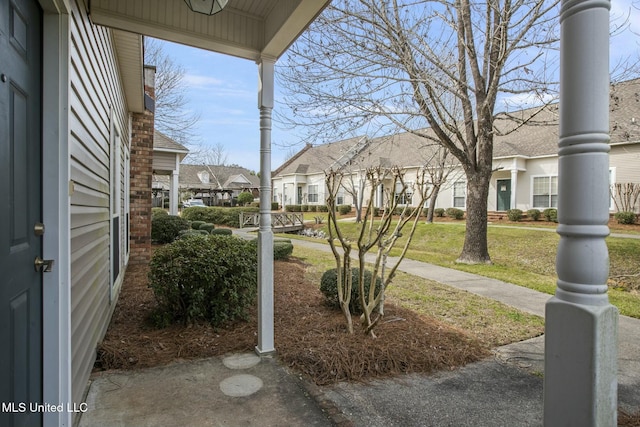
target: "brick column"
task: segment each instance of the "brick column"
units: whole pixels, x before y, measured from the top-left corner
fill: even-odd
[[[154,103],[155,93],[154,89],[155,67],[145,66],[145,111],[141,113],[133,113],[132,118],[131,157],[130,180],[131,184],[130,193],[130,253],[129,264],[144,264],[149,262],[151,254],[151,222],[152,200],[152,172],[154,125]]]

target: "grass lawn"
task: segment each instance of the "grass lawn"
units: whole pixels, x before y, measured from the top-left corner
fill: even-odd
[[[554,294],[556,284],[555,259],[559,236],[554,232],[541,231],[525,227],[489,227],[488,234],[489,250],[493,265],[473,265],[457,264],[455,261],[462,249],[465,230],[463,223],[457,224],[438,223],[430,224],[421,223],[418,226],[410,248],[407,254],[408,258],[469,272],[501,280],[550,294]],[[640,249],[640,240],[608,237],[607,244],[609,249],[610,263],[609,297],[612,304],[616,306],[623,315],[640,318]],[[359,225],[351,222],[342,222],[341,229],[346,236],[356,239]],[[391,255],[396,255],[400,253],[401,240]]]
[[[496,301],[432,281],[407,274],[399,271],[386,294],[389,301],[418,313],[423,316],[436,318],[473,335],[492,348],[541,335],[544,330],[544,321],[541,317],[526,313]],[[309,264],[306,277],[310,282],[319,284],[321,276],[327,269],[335,268],[335,261],[332,254],[296,246],[292,255]]]

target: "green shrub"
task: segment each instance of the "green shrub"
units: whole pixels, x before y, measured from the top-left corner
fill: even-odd
[[[215,228],[217,229],[212,229],[210,232],[211,235],[215,235],[230,236],[233,234],[231,229],[225,228]]]
[[[185,208],[182,213],[182,217],[191,221],[203,221],[217,225],[222,225],[235,228],[240,228],[239,217],[241,212],[250,213],[255,213],[259,212],[259,208],[247,207],[209,207],[203,208],[201,207]]]
[[[316,205],[316,211],[319,212],[328,212],[329,210],[327,205]]]
[[[180,231],[190,229],[190,222],[178,216],[166,215],[160,215],[152,218],[151,238],[154,243],[164,244],[172,242],[178,237]]]
[[[153,207],[152,210],[152,219],[158,216],[165,216],[169,215],[167,211],[165,209],[158,207]]]
[[[350,213],[352,209],[351,205],[339,205],[338,208],[338,213],[341,215],[345,215]]]
[[[637,216],[634,212],[626,211],[620,211],[622,212],[617,212],[614,216],[618,223],[621,224],[634,224],[637,220]]]
[[[373,213],[374,217],[378,217],[381,216],[381,209],[378,207],[373,207]]]
[[[198,230],[202,231],[206,231],[207,233],[211,233],[211,231],[215,229],[215,225],[210,223],[205,223],[201,225],[200,225],[198,229]]]
[[[206,222],[201,220],[197,220],[195,221],[191,221],[191,228],[195,230],[199,230],[202,225],[206,224]]]
[[[197,230],[191,229],[189,230],[182,230],[177,238],[177,239],[181,240],[191,238],[195,236],[206,236],[210,233],[204,230]]]
[[[328,304],[332,307],[340,308],[339,304],[337,286],[337,270],[335,268],[325,271],[321,279],[320,290],[324,295]],[[352,314],[362,314],[362,307],[359,300],[359,286],[358,282],[359,272],[359,268],[351,268],[352,278],[352,283],[351,298],[349,306]],[[368,299],[368,294],[372,278],[372,273],[368,270],[364,270],[364,289]],[[382,286],[382,282],[380,278],[376,276],[375,285],[376,296],[380,291]]]
[[[536,209],[531,209],[527,210],[527,216],[533,220],[533,221],[537,221],[540,218],[541,214],[540,210]]]
[[[241,192],[237,197],[237,201],[240,206],[244,206],[252,202],[254,198],[252,193],[248,192]]]
[[[509,220],[515,222],[519,222],[522,218],[523,213],[522,210],[518,209],[510,209],[506,212]]]
[[[273,252],[274,260],[280,260],[287,259],[292,254],[293,250],[293,244],[289,241],[290,242],[284,241],[279,241],[275,240],[274,243]]]
[[[460,220],[463,219],[464,215],[464,211],[460,209],[452,207],[451,208],[447,208],[445,212],[447,217],[449,217],[456,220]]]
[[[300,211],[303,212],[307,212],[309,209],[309,205],[304,204],[300,206]]]
[[[318,207],[317,205],[308,205],[308,211],[311,212],[316,212]]]
[[[556,222],[556,224],[558,220],[557,217],[557,209],[553,208],[548,208],[543,211],[542,215],[544,216],[546,221],[552,222]]]
[[[185,240],[179,240],[156,250],[150,262],[149,282],[158,303],[158,311],[154,317],[158,321],[166,323],[182,322],[189,323],[201,320],[209,321],[214,325],[219,325],[225,321],[240,318],[246,318],[246,311],[255,301],[257,285],[257,254],[255,246],[247,240],[214,236],[195,236]]]
[[[301,206],[299,205],[285,205],[285,211],[288,212],[300,212]]]
[[[445,209],[443,208],[438,208],[434,209],[434,216],[439,217],[444,217],[445,215]]]
[[[279,210],[279,203],[277,202],[272,202],[271,205],[271,209],[272,211],[276,211]]]
[[[250,203],[249,204],[248,206],[256,208],[259,208],[260,207],[260,203],[259,201],[255,201]]]

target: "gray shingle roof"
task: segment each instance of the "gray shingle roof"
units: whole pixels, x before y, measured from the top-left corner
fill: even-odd
[[[153,149],[160,149],[166,151],[171,151],[187,153],[190,151],[186,147],[178,143],[172,139],[160,132],[156,130],[154,132],[154,136]]]
[[[359,168],[379,165],[386,166],[414,167],[424,165],[438,147],[433,142],[409,133],[400,133],[393,135],[371,139],[362,144],[363,136],[311,147],[306,147],[274,172],[274,176],[293,174],[311,174],[337,168],[349,157],[352,164]],[[559,104],[553,104],[543,109],[537,108],[510,113],[511,119],[505,114],[498,116],[495,126],[501,135],[497,134],[494,138],[494,158],[522,156],[526,157],[557,156],[559,135]],[[640,144],[640,78],[612,85],[610,95],[610,143],[632,142]],[[520,125],[524,119],[529,119],[526,124]],[[427,134],[432,133],[431,129],[426,129]],[[537,113],[531,119],[532,111]]]
[[[180,164],[179,183],[180,188],[215,189],[220,189],[239,188],[238,186],[234,187],[226,186],[236,182],[241,174],[250,183],[243,187],[255,188],[259,188],[259,179],[256,175],[252,175],[251,171],[245,168],[237,166],[202,165]],[[208,174],[209,178],[209,183],[203,182],[199,175]]]

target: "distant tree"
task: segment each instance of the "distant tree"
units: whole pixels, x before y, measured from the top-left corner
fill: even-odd
[[[254,198],[252,193],[248,192],[241,192],[237,197],[238,205],[242,206],[246,205],[252,202]]]
[[[185,96],[187,87],[184,81],[185,70],[170,57],[166,52],[162,41],[145,36],[144,41],[144,58],[145,64],[156,66],[155,87],[155,128],[177,142],[188,147],[192,152],[192,156],[199,151],[200,142],[195,137],[194,128],[200,118],[199,114],[188,109],[188,100]]]

